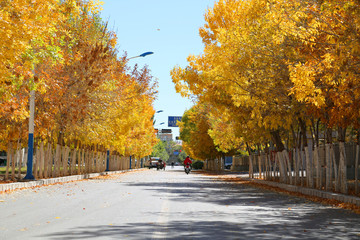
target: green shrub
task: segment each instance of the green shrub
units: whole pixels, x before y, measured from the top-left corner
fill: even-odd
[[[193,168],[196,169],[202,169],[204,164],[203,161],[200,161],[196,160],[192,165]]]

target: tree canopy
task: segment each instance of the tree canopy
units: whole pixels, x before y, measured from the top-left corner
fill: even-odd
[[[100,18],[101,4],[97,1],[83,1],[79,0],[49,1],[40,0],[28,1],[12,1],[6,0],[0,2],[0,36],[3,42],[0,48],[0,148],[4,150],[10,141],[26,142],[29,111],[28,107],[29,91],[36,90],[35,140],[56,144],[92,146],[110,149],[121,154],[130,154],[140,157],[149,155],[157,141],[151,119],[154,113],[153,103],[156,97],[157,84],[147,67],[140,69],[136,66],[130,69],[126,53],[121,56],[116,45],[118,40],[116,34],[108,29],[107,23]]]
[[[198,99],[198,104],[207,110],[196,121],[200,123],[205,116],[208,120],[208,134],[217,148],[224,152],[245,147],[246,143],[254,145],[265,144],[270,141],[274,142],[280,151],[284,148],[282,138],[298,127],[311,125],[314,121],[319,119],[328,127],[359,127],[360,112],[359,75],[359,46],[360,34],[359,30],[360,12],[359,2],[354,0],[346,1],[320,0],[309,1],[295,0],[278,1],[258,0],[219,0],[205,14],[205,25],[198,30],[204,44],[203,54],[188,57],[188,65],[184,68],[177,66],[170,72],[177,91],[184,96]],[[185,143],[190,129],[182,128]],[[186,112],[183,125],[190,118]],[[208,139],[202,143],[208,145]]]

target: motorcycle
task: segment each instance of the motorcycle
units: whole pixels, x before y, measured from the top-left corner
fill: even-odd
[[[191,169],[191,165],[189,164],[188,163],[185,167],[185,173],[188,174],[190,173]]]

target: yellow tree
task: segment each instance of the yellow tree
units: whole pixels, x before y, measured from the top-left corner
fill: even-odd
[[[192,158],[200,160],[212,160],[223,155],[218,150],[208,132],[210,125],[208,117],[208,108],[203,104],[197,104],[183,114],[182,120],[179,124],[180,130],[180,137],[183,142],[183,147],[186,153],[188,153]]]
[[[241,112],[245,114],[239,119],[246,119],[244,130],[242,138],[255,139],[256,133],[253,129],[263,129],[267,136],[271,134],[272,140],[276,145],[279,155],[282,180],[286,182],[286,164],[289,160],[281,136],[283,132],[287,133],[304,115],[302,108],[304,104],[298,103],[293,97],[289,96],[289,90],[293,85],[289,78],[289,72],[288,68],[289,62],[298,61],[297,53],[294,48],[296,42],[295,38],[285,37],[279,26],[281,22],[275,15],[271,1],[260,0],[242,1],[231,0],[227,1],[218,1],[213,9],[209,9],[205,16],[206,24],[199,30],[205,46],[203,55],[188,57],[189,66],[184,69],[177,67],[172,70],[172,77],[178,91],[184,94],[193,93],[205,102],[224,102],[224,106],[230,110],[231,114]],[[268,141],[268,137],[263,137],[263,141]],[[217,139],[218,144],[222,141]],[[258,144],[254,140],[253,144]]]
[[[291,79],[294,84],[292,91],[297,100],[307,104],[307,108],[310,113],[318,115],[327,127],[327,181],[326,188],[329,188],[332,169],[331,168],[332,130],[335,126],[339,129],[340,155],[339,171],[337,175],[341,175],[342,181],[337,178],[336,183],[336,189],[341,181],[341,192],[347,192],[346,179],[346,159],[344,145],[347,127],[352,126],[359,129],[360,112],[359,114],[360,91],[358,87],[360,83],[360,79],[358,70],[360,49],[359,45],[360,35],[359,27],[360,19],[360,6],[358,1],[329,1],[294,1],[292,11],[282,15],[288,18],[288,24],[283,26],[284,33],[301,40],[297,50],[303,59],[290,67],[290,73]]]
[[[178,91],[190,91],[205,101],[222,101],[223,97],[227,99],[226,105],[249,110],[245,113],[250,115],[253,123],[248,123],[256,126],[263,127],[274,134],[278,134],[277,130],[282,128],[289,129],[294,120],[291,110],[291,106],[294,102],[288,95],[288,89],[292,86],[287,69],[287,62],[290,57],[294,57],[294,52],[292,48],[290,39],[284,39],[277,29],[277,23],[269,20],[269,6],[266,1],[220,1],[216,3],[213,9],[209,9],[205,16],[206,24],[199,31],[205,45],[204,53],[199,56],[192,56],[188,57],[189,65],[186,69],[174,68],[172,75]],[[280,142],[279,151],[284,150]]]
[[[28,107],[27,107],[29,92],[29,88],[37,88],[38,84],[33,81],[34,77],[33,74],[34,66],[49,56],[52,60],[61,58],[58,47],[52,44],[53,36],[56,31],[55,26],[62,20],[61,15],[58,10],[58,1],[52,0],[48,1],[42,0],[26,1],[18,0],[10,1],[6,0],[0,2],[0,37],[2,41],[0,48],[0,129],[1,135],[0,148],[4,148],[7,142],[23,137],[26,132],[26,119],[28,115]]]

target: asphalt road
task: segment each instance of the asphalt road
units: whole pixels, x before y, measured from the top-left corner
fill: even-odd
[[[94,179],[18,191],[8,194],[0,195],[0,239],[166,239],[356,239],[360,239],[360,216],[346,210],[333,208],[299,198],[266,191],[241,184],[226,183],[207,176],[192,172],[187,176],[180,167],[173,169],[168,167],[166,171],[147,170],[130,172],[103,179]]]

